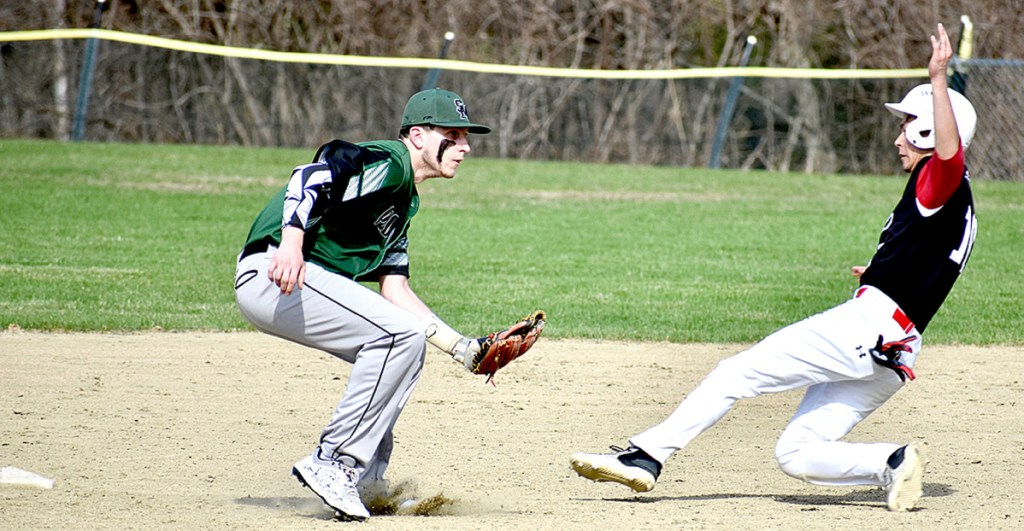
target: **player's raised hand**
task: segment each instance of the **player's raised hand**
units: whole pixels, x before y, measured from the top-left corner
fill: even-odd
[[[940,22],[937,26],[937,35],[930,36],[932,47],[932,55],[928,66],[929,76],[933,81],[937,77],[945,77],[953,52],[949,38],[943,25]]]
[[[934,119],[935,153],[941,160],[947,160],[956,154],[961,145],[961,141],[948,91],[947,71],[953,55],[953,51],[949,38],[943,25],[940,22],[937,26],[937,36],[931,36],[932,50],[932,55],[928,65],[929,74],[933,91],[933,111]]]

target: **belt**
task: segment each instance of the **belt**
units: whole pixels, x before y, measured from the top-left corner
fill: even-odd
[[[240,261],[245,258],[254,254],[267,252],[271,247],[275,245],[272,240],[262,240],[253,242],[243,248],[237,260]]]
[[[896,307],[891,318],[904,330],[905,334],[906,333],[915,328],[915,325],[903,311],[897,306]],[[859,298],[867,289],[867,286],[862,286],[856,291],[855,298]]]

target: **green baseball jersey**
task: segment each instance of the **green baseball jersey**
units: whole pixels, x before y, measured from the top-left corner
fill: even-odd
[[[410,221],[417,211],[419,203],[409,151],[401,141],[377,141],[354,144],[334,139],[319,148],[312,162],[295,168],[287,185],[272,198],[253,223],[246,241],[244,253],[265,250],[266,246],[280,244],[283,226],[295,226],[305,230],[304,253],[306,260],[354,280],[374,280],[381,274],[402,274],[408,276],[407,233]]]

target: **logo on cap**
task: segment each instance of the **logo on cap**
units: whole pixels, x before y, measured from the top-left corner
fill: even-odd
[[[467,121],[469,120],[465,105],[463,101],[456,97],[453,101],[456,109],[461,119]]]

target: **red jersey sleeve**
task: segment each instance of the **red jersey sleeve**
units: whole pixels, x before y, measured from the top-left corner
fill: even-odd
[[[937,156],[932,156],[922,169],[918,177],[915,192],[918,203],[923,209],[931,211],[941,208],[958,188],[964,175],[964,153],[962,145],[957,153],[949,159],[943,160]]]

